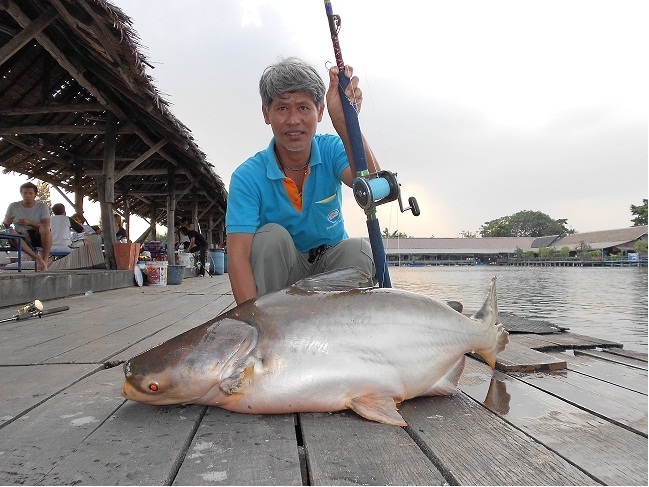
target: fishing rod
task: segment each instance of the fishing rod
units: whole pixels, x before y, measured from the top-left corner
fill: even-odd
[[[45,315],[69,310],[69,306],[65,306],[54,308],[47,310],[43,310],[43,305],[40,300],[35,300],[26,304],[20,309],[10,318],[0,320],[0,323],[23,320],[37,317],[40,318]]]
[[[357,202],[366,213],[369,238],[377,274],[377,279],[380,287],[390,288],[391,284],[379,222],[376,213],[376,206],[393,201],[398,200],[401,213],[411,210],[414,216],[419,216],[420,212],[416,199],[412,197],[408,198],[409,207],[404,209],[401,197],[400,185],[395,173],[385,170],[369,173],[356,106],[352,101],[345,103],[346,98],[344,92],[349,83],[349,79],[344,75],[345,66],[338,38],[341,22],[340,16],[333,13],[332,5],[330,0],[324,0],[334,52],[336,63],[339,70],[339,87],[346,125],[356,172],[356,176],[352,185],[353,194]]]

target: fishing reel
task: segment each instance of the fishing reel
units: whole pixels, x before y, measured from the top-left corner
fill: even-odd
[[[387,170],[381,170],[381,171],[363,176],[359,176],[354,179],[352,186],[353,193],[357,203],[367,213],[374,211],[376,206],[396,200],[398,200],[401,213],[410,210],[414,216],[419,216],[420,212],[418,204],[415,197],[409,197],[408,202],[409,206],[404,209],[401,197],[400,185],[397,179],[397,175]]]
[[[28,303],[21,308],[17,312],[14,316],[31,315],[38,313],[43,310],[43,304],[39,300],[35,300],[30,303]]]

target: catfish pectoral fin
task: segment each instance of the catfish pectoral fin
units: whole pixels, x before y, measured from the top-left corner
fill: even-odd
[[[408,426],[405,421],[397,411],[395,401],[390,397],[364,396],[366,397],[357,397],[348,402],[348,407],[361,416],[369,420],[396,426]]]
[[[227,394],[231,395],[240,392],[248,384],[252,377],[254,372],[254,362],[236,370],[232,375],[223,380],[219,386],[220,389]]]

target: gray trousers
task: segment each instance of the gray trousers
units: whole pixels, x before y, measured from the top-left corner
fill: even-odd
[[[369,241],[359,238],[348,238],[329,248],[313,263],[309,263],[309,254],[298,252],[288,231],[279,224],[269,223],[258,229],[253,238],[251,257],[251,265],[258,296],[284,288],[304,278],[320,273],[350,267],[357,267],[376,281],[376,273]]]

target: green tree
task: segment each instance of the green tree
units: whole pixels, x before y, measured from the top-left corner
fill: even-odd
[[[38,200],[46,204],[49,209],[52,206],[50,196],[50,184],[46,182],[39,181],[37,184],[38,190]]]
[[[563,236],[573,232],[566,227],[567,219],[553,219],[546,214],[538,211],[534,211],[524,210],[509,216],[502,217],[485,223],[480,229],[480,233],[482,237],[537,237],[553,235],[558,235]]]
[[[640,226],[648,224],[648,200],[643,198],[643,205],[635,205],[631,204],[630,208],[631,212],[634,217],[632,220],[634,226]]]
[[[478,236],[477,232],[467,231],[468,230],[463,230],[458,234],[458,238],[477,238]]]
[[[396,230],[394,232],[390,233],[388,228],[384,228],[383,232],[382,233],[382,237],[387,238],[409,238],[407,234]]]
[[[634,249],[637,253],[642,254],[647,254],[648,250],[648,243],[642,240],[638,240],[634,245]]]

